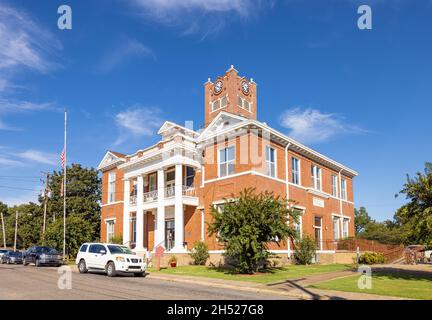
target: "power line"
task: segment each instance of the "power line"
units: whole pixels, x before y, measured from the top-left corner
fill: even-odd
[[[16,187],[6,186],[0,185],[0,188],[4,188],[13,189],[19,190],[34,191],[41,192],[41,190],[32,189],[24,188]]]

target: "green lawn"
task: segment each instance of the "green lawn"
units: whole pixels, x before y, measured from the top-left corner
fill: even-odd
[[[353,267],[349,265],[334,264],[330,265],[309,265],[307,266],[295,265],[279,268],[274,268],[252,275],[246,275],[234,274],[231,270],[224,268],[220,268],[201,266],[182,266],[174,268],[161,269],[160,272],[153,268],[149,269],[149,273],[157,273],[204,277],[228,280],[249,281],[259,283],[271,283],[289,279],[299,278],[305,276],[331,272],[348,270]]]
[[[358,289],[357,282],[360,276],[351,276],[323,282],[309,286],[311,287],[321,289],[333,290],[364,293],[388,296],[393,296],[414,299],[432,299],[432,273],[427,274],[415,272],[402,272],[374,271],[372,277],[372,289]]]

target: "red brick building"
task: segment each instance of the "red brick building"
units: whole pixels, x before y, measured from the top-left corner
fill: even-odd
[[[212,253],[220,253],[222,248],[215,238],[207,235],[207,223],[211,222],[210,207],[222,204],[224,198],[231,198],[247,187],[254,187],[259,191],[268,190],[295,201],[295,209],[301,212],[300,222],[296,227],[303,233],[310,234],[316,239],[318,252],[322,254],[331,254],[335,252],[335,241],[354,235],[353,178],[357,175],[355,171],[323,155],[279,132],[266,124],[257,120],[257,84],[253,81],[240,76],[232,66],[224,75],[204,84],[205,94],[204,108],[205,118],[205,127],[198,131],[167,121],[160,129],[161,140],[156,144],[129,155],[108,151],[98,167],[102,174],[102,206],[101,241],[108,241],[115,235],[122,235],[124,243],[138,252],[151,251],[158,245],[163,245],[169,253],[188,253],[196,240],[202,240],[207,243]],[[292,243],[274,243],[271,248],[276,252],[289,257],[292,252]]]

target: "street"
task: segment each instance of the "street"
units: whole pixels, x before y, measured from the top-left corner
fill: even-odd
[[[124,299],[169,300],[199,300],[203,299],[210,300],[238,299],[243,300],[256,299],[260,300],[271,299],[293,299],[282,295],[275,295],[212,287],[194,284],[173,282],[148,278],[137,278],[129,276],[122,276],[114,278],[110,278],[101,273],[94,273],[80,274],[72,267],[72,289],[59,289],[57,284],[60,276],[56,267],[43,267],[37,268],[33,265],[24,266],[0,264],[0,300],[10,299],[63,300],[71,299],[86,300],[102,300],[111,299],[120,300]]]

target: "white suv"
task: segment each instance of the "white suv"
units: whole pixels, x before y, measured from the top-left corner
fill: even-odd
[[[116,244],[94,243],[84,243],[80,248],[79,252],[76,258],[76,263],[80,273],[85,273],[90,270],[104,270],[109,277],[113,277],[120,273],[133,273],[135,276],[140,277],[144,275],[147,266],[145,262],[143,262],[143,258],[137,257],[128,247]]]

